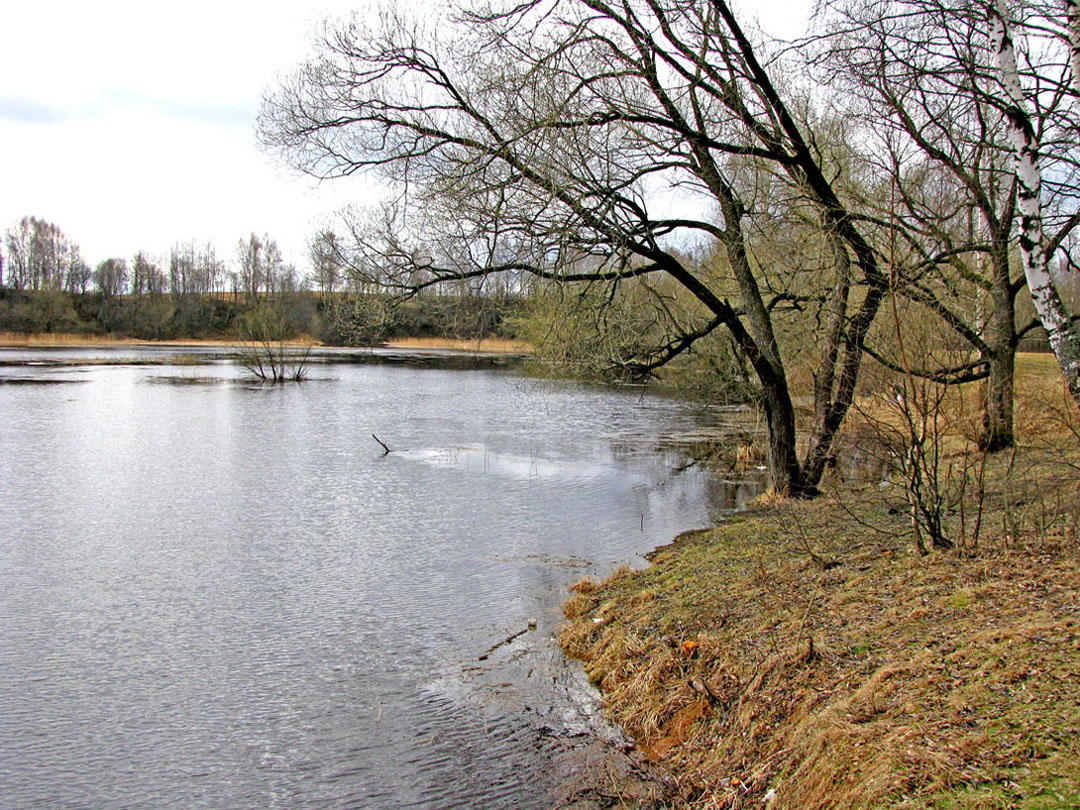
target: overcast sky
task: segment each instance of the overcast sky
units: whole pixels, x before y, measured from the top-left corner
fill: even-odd
[[[306,270],[306,240],[324,216],[347,202],[363,202],[364,182],[346,180],[320,186],[277,165],[259,150],[253,132],[262,91],[306,55],[315,25],[327,15],[344,15],[358,0],[267,3],[248,0],[187,0],[183,3],[107,2],[39,0],[6,4],[0,38],[0,233],[26,214],[53,221],[80,246],[90,266],[112,256],[130,258],[139,249],[162,257],[176,241],[212,242],[224,260],[234,262],[236,242],[252,232],[270,234],[281,246],[287,260]],[[767,21],[781,33],[793,36],[809,0],[770,0],[750,7],[778,7]]]

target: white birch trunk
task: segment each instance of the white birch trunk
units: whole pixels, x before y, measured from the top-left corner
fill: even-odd
[[[1065,4],[1070,52],[1070,63],[1074,88],[1080,95],[1080,0],[1064,0]]]
[[[1009,25],[1005,0],[993,0],[990,9],[991,36],[1002,81],[1008,97],[1007,116],[1010,143],[1014,154],[1018,184],[1018,208],[1020,215],[1020,246],[1025,275],[1036,310],[1064,376],[1068,388],[1075,402],[1080,406],[1080,333],[1070,319],[1051,277],[1042,224],[1041,179],[1037,139],[1026,106]],[[1075,10],[1077,0],[1066,0],[1070,12]],[[1076,17],[1069,18],[1071,35]],[[1072,49],[1072,58],[1077,60],[1076,49]]]

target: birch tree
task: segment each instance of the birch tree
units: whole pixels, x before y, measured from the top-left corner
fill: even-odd
[[[1066,310],[1051,273],[1051,260],[1043,227],[1043,177],[1041,168],[1039,135],[1032,123],[1027,94],[1022,84],[1014,39],[1014,29],[1005,0],[994,0],[990,8],[989,22],[1000,74],[1008,103],[1006,110],[1008,133],[1014,156],[1017,185],[1017,203],[1020,214],[1020,249],[1025,275],[1034,305],[1062,371],[1066,385],[1074,401],[1080,406],[1080,328]],[[1068,0],[1066,15],[1068,29],[1073,83],[1080,86],[1080,75],[1077,71],[1079,35],[1076,0]]]
[[[1067,21],[1072,78],[1076,91],[1080,96],[1080,0],[1065,0],[1066,16]]]

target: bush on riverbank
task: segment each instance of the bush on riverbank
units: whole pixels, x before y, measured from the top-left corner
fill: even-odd
[[[1020,409],[1021,444],[1017,451],[987,458],[981,487],[971,486],[949,520],[981,521],[980,541],[965,556],[952,552],[920,557],[912,546],[909,517],[892,487],[840,485],[816,502],[769,502],[714,529],[691,533],[658,553],[647,571],[619,571],[604,583],[581,582],[565,610],[570,621],[560,639],[565,650],[585,662],[586,671],[606,697],[612,717],[635,737],[638,754],[663,773],[672,805],[683,808],[931,808],[954,809],[1079,807],[1080,799],[1080,416],[1046,393],[1060,383],[1028,366]],[[949,455],[957,464],[970,449],[960,444]]]
[[[514,337],[508,320],[523,304],[512,299],[477,296],[428,296],[403,302],[384,295],[325,294],[303,290],[250,297],[244,294],[184,295],[155,294],[106,296],[100,293],[73,294],[62,290],[17,290],[0,288],[0,332],[34,335],[59,334],[151,340],[232,339],[246,315],[255,309],[275,308],[287,330],[287,340],[311,335],[330,345],[366,346],[401,337],[465,338]]]
[[[659,367],[648,371],[641,369],[659,356],[658,348],[677,340],[678,326],[663,317],[654,299],[657,291],[653,286],[624,282],[616,288],[588,288],[572,291],[556,286],[536,288],[507,322],[512,333],[534,347],[532,369],[533,374],[608,382],[650,382],[684,397],[712,403],[741,403],[755,400],[759,396],[748,366],[732,348],[732,338],[722,329],[696,341],[692,348]],[[674,307],[677,297],[675,289],[667,306]]]

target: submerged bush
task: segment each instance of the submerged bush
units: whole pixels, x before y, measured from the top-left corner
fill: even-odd
[[[275,384],[290,381],[300,382],[307,377],[307,364],[310,353],[310,345],[296,346],[287,343],[292,334],[287,318],[280,308],[259,307],[246,313],[240,320],[239,335],[242,345],[240,352],[240,362],[251,375],[262,381]]]

